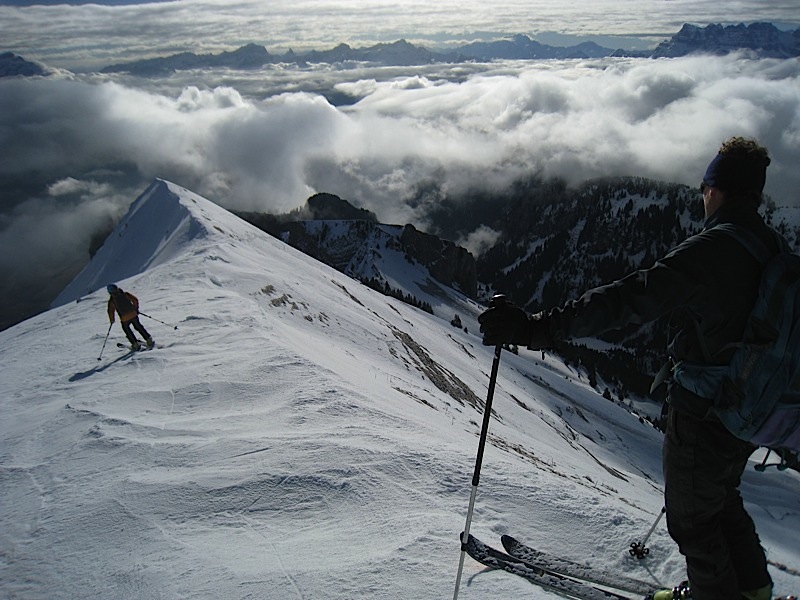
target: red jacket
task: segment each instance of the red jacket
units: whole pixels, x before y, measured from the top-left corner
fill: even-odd
[[[107,309],[110,322],[113,323],[115,319],[114,312],[118,313],[122,322],[129,322],[138,316],[138,311],[139,303],[137,298],[132,294],[128,292],[122,292],[129,302],[131,306],[124,306],[120,308],[115,301],[114,295],[110,296]],[[126,304],[123,299],[119,304]]]

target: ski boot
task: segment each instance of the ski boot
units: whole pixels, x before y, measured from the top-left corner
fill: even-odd
[[[772,596],[772,583],[766,585],[761,588],[754,590],[746,591],[742,591],[742,600],[771,600]]]
[[[644,600],[686,600],[692,598],[688,582],[687,580],[672,589],[667,589],[656,591],[649,596]]]
[[[155,342],[152,337],[147,337],[145,341],[146,343],[147,349],[151,349],[155,346]]]
[[[137,340],[131,343],[131,350],[135,352],[135,351],[139,351],[141,348],[141,343]]]

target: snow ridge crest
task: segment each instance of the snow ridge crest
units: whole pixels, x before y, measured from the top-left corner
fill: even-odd
[[[128,212],[111,233],[93,258],[52,303],[51,307],[59,306],[78,299],[111,283],[117,283],[171,260],[185,252],[188,245],[197,240],[206,238],[219,228],[215,224],[219,219],[228,222],[234,218],[243,229],[250,226],[208,200],[180,186],[162,179],[155,179],[131,205]]]

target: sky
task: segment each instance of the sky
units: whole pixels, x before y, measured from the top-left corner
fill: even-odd
[[[451,290],[430,296],[424,269],[410,265],[390,244],[378,249],[384,271],[434,309],[434,316],[379,294],[245,223],[208,200],[169,182],[156,182],[130,211],[102,250],[58,300],[59,306],[0,333],[0,596],[27,599],[74,598],[323,600],[452,598],[493,352],[481,344],[476,319],[482,307]],[[609,402],[587,384],[588,376],[540,352],[501,355],[487,439],[470,531],[495,547],[504,532],[560,556],[669,587],[685,578],[683,561],[661,521],[646,542],[650,557],[638,561],[627,553],[630,543],[643,541],[663,505],[660,452],[662,435],[636,414],[658,414],[657,404]],[[792,470],[755,472],[765,452],[757,451],[743,474],[742,493],[771,562],[794,571],[770,567],[779,594],[799,591],[800,474]],[[139,297],[144,324],[157,342],[155,350],[131,354],[115,344],[126,341],[118,324],[108,327],[104,282],[112,280]],[[557,598],[510,574],[490,572],[466,558],[459,599]],[[455,312],[466,329],[449,325]]]
[[[477,186],[499,191],[520,175],[559,176],[574,184],[596,176],[637,175],[696,185],[721,142],[732,134],[756,137],[769,148],[773,160],[766,190],[778,204],[796,203],[800,177],[800,60],[753,60],[743,56],[670,60],[622,59],[428,66],[409,69],[387,68],[271,67],[256,71],[191,71],[153,79],[97,74],[97,68],[123,60],[183,51],[216,52],[255,42],[275,51],[330,48],[343,41],[356,46],[405,38],[418,43],[457,43],[518,33],[554,32],[574,36],[628,36],[652,44],[677,32],[683,22],[787,21],[796,15],[795,2],[584,2],[579,9],[552,2],[458,2],[335,2],[303,0],[289,3],[186,1],[105,6],[96,4],[22,7],[0,2],[1,47],[54,69],[46,78],[0,80],[0,268],[4,285],[0,304],[18,311],[47,304],[87,260],[91,237],[114,223],[154,177],[166,177],[233,209],[285,212],[301,205],[313,192],[331,192],[375,212],[382,221],[426,227],[431,203],[412,198],[421,186],[438,188],[440,194],[456,194]],[[326,97],[350,97],[348,106],[333,106]]]

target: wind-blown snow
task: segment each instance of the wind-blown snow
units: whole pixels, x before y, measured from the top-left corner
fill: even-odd
[[[277,599],[444,598],[453,592],[492,353],[480,343],[476,318],[482,308],[455,293],[436,317],[379,294],[254,228],[210,202],[169,182],[156,181],[139,199],[93,259],[58,298],[53,309],[0,333],[0,433],[0,593],[7,598],[265,598]],[[506,531],[552,553],[671,585],[684,577],[682,558],[661,524],[650,538],[651,557],[640,562],[627,555],[629,543],[641,540],[662,507],[659,433],[624,407],[602,398],[580,374],[548,356],[524,351],[518,356],[503,352],[472,532],[492,544]],[[771,561],[800,568],[800,477],[794,471],[757,473],[748,468],[742,489]],[[131,355],[115,346],[124,339],[117,323],[98,361],[107,329],[105,285],[111,281],[136,294],[159,348]],[[546,592],[505,573],[483,573],[482,567],[467,558],[460,598],[551,598]],[[797,576],[774,569],[778,592],[800,588]],[[457,309],[466,330],[448,324]]]

